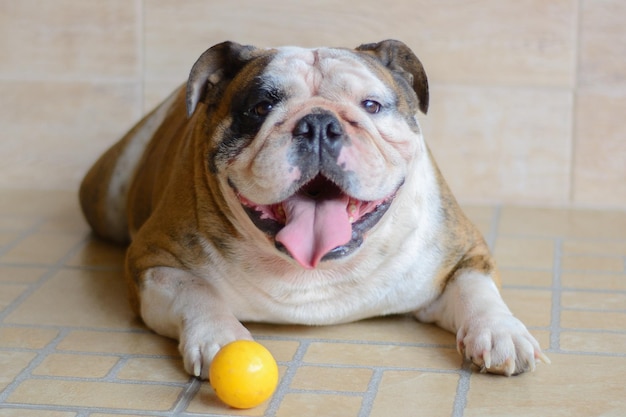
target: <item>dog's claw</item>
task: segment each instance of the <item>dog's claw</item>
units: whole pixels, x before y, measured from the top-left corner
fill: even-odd
[[[535,353],[535,358],[546,364],[551,364],[551,361],[548,356],[547,356],[540,350],[536,350]]]
[[[517,318],[507,315],[499,318],[489,317],[477,317],[467,322],[457,333],[457,349],[466,358],[472,361],[482,374],[486,372],[508,376],[535,370],[536,359],[546,363],[551,361],[542,352],[537,342]]]
[[[488,369],[491,367],[491,354],[489,350],[484,350],[483,353],[482,358],[483,356],[484,367]]]

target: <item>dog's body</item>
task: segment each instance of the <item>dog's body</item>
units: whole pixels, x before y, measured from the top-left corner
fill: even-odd
[[[187,86],[176,91],[104,155],[84,178],[80,200],[87,219],[97,234],[120,243],[131,241],[125,266],[134,307],[149,327],[161,334],[178,339],[187,372],[205,377],[211,360],[221,346],[236,339],[252,338],[239,321],[262,321],[278,323],[331,324],[388,314],[413,312],[420,321],[434,322],[456,334],[459,349],[482,369],[508,375],[534,369],[536,357],[546,360],[538,345],[520,321],[513,317],[498,293],[496,268],[484,240],[462,213],[439,172],[423,140],[415,114],[428,108],[428,84],[421,64],[405,45],[395,41],[360,46],[357,50],[285,48],[262,50],[230,43],[219,44],[204,53],[193,67]]]

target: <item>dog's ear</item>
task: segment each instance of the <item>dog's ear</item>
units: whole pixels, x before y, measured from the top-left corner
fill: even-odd
[[[386,40],[378,43],[364,44],[356,48],[357,51],[367,52],[377,57],[379,61],[393,72],[402,76],[412,87],[416,94],[419,101],[419,109],[426,115],[429,104],[429,91],[427,77],[424,69],[420,61],[409,47],[405,44],[396,40]]]
[[[258,49],[252,46],[243,45],[233,42],[228,41],[216,45],[210,48],[201,55],[192,67],[187,84],[186,93],[186,104],[188,117],[191,117],[199,103],[206,97],[208,89],[234,77],[243,67],[248,61],[254,57],[254,52]]]

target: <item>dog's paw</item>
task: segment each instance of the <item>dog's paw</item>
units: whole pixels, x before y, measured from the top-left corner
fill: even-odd
[[[204,379],[208,379],[208,375],[210,364],[217,352],[225,345],[236,340],[244,339],[249,340],[253,339],[249,331],[238,321],[234,318],[222,321],[205,321],[199,320],[186,322],[180,336],[179,349],[182,355],[185,369],[191,375]]]
[[[551,362],[542,351],[537,341],[528,331],[521,321],[509,314],[492,317],[483,316],[470,319],[458,330],[456,340],[459,353],[478,367],[480,371],[509,376],[529,371],[534,371],[537,360],[547,363]]]

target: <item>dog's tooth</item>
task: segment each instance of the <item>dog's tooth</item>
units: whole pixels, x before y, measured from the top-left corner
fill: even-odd
[[[276,214],[279,220],[284,220],[286,217],[284,208],[282,204],[279,204],[276,208]]]

